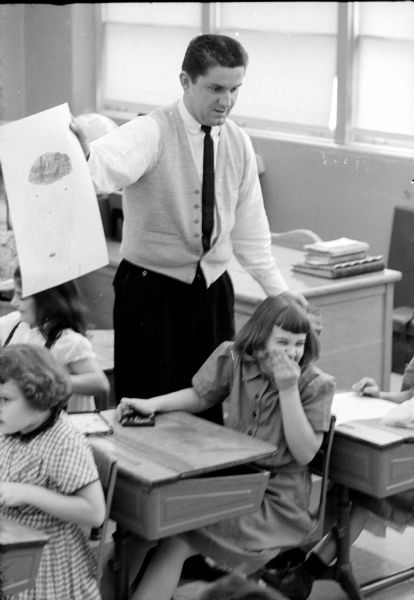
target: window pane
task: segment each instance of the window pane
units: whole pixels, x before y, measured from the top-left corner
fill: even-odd
[[[221,33],[233,36],[241,42],[249,54],[249,63],[245,82],[240,92],[239,100],[232,114],[240,116],[322,128],[328,131],[331,112],[333,83],[336,73],[336,47],[337,3],[279,2],[261,3],[247,2],[243,3],[221,3],[220,13]]]
[[[361,40],[360,49],[360,63],[357,82],[356,123],[356,128],[375,130],[382,132],[410,135],[414,135],[414,42],[391,41],[378,39]]]
[[[387,1],[383,2],[375,2],[370,2],[358,3],[359,19],[359,33],[363,36],[372,36],[399,39],[407,38],[414,39],[414,7],[412,3],[399,1],[391,2]]]
[[[397,2],[373,2],[371,3],[359,3],[359,28],[360,34],[356,48],[356,62],[355,66],[356,80],[356,91],[354,125],[356,129],[372,130],[386,134],[414,135],[414,7],[413,3]]]
[[[140,3],[133,2],[129,3],[112,3],[102,4],[103,20],[121,23],[136,24],[146,24],[176,26],[195,26],[199,25],[201,18],[201,4],[196,2],[158,2],[154,3],[138,2]]]
[[[335,39],[326,37],[316,39],[298,35],[294,37],[261,33],[260,37],[254,33],[243,32],[238,38],[249,53],[249,64],[246,74],[246,78],[233,114],[288,123],[299,123],[327,128],[330,114],[332,84],[335,73],[335,62],[331,59],[335,54]],[[224,31],[225,34],[234,35],[233,31]],[[263,59],[272,56],[272,61]]]
[[[336,3],[311,2],[249,2],[227,3],[220,3],[219,17],[221,29],[238,28],[260,31],[269,31],[289,33],[318,33],[335,34],[337,29],[337,8]]]
[[[176,27],[131,26],[107,24],[106,29],[106,42],[104,46],[104,67],[103,71],[106,75],[103,85],[103,98],[143,104],[163,105],[172,102],[178,98],[182,90],[179,80],[179,75],[184,54],[190,40],[200,32],[195,29]]]

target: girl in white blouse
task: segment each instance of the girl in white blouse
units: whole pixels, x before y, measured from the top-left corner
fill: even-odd
[[[50,349],[56,361],[68,370],[71,395],[68,405],[68,411],[90,410],[94,408],[93,396],[109,393],[109,383],[106,376],[97,362],[91,343],[87,336],[87,323],[86,310],[81,300],[79,289],[73,280],[23,298],[20,268],[18,266],[14,274],[14,295],[11,303],[17,310],[0,318],[0,346],[22,343],[45,346]]]

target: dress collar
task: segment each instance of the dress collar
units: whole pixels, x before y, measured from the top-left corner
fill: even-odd
[[[19,432],[11,435],[15,437],[20,437],[21,441],[28,442],[35,438],[38,435],[51,428],[56,422],[61,412],[61,408],[53,408],[50,416],[37,427],[35,429],[25,433]]]

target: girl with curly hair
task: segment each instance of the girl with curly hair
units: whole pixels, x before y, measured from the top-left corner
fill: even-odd
[[[100,526],[104,518],[105,504],[103,492],[91,450],[82,434],[74,429],[62,407],[66,404],[68,393],[67,376],[62,368],[56,364],[50,352],[45,348],[29,345],[17,344],[0,349],[0,517],[43,531],[49,536],[49,541],[44,548],[34,588],[12,596],[13,600],[79,599],[86,600],[97,600],[101,598],[95,575],[95,563],[86,535],[82,529]]]

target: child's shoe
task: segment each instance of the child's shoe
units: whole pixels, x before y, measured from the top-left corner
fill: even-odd
[[[262,576],[263,581],[267,584],[282,592],[291,600],[307,600],[312,590],[313,584],[315,580],[315,576],[302,565],[304,564],[300,564],[289,569],[281,573],[272,569],[268,569]]]

